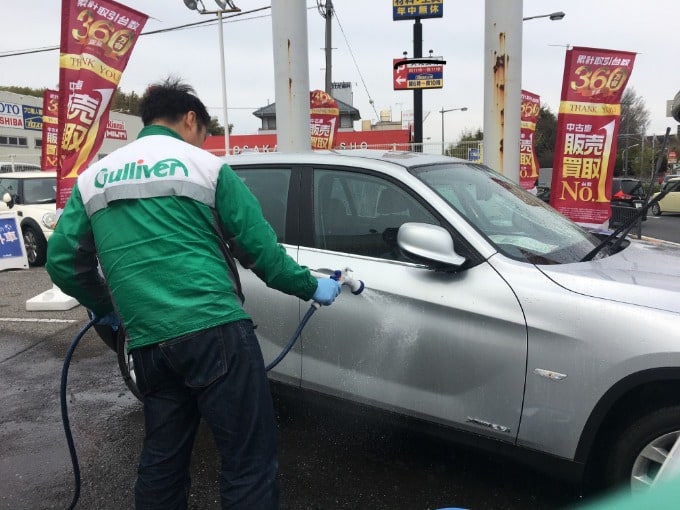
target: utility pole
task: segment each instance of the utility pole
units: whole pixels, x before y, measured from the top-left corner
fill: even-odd
[[[423,97],[421,88],[416,88],[413,92],[414,116],[414,151],[419,152],[423,152]],[[422,25],[419,18],[416,18],[413,26],[413,51],[414,59],[422,58]]]
[[[325,91],[330,95],[332,95],[332,27],[333,5],[332,0],[317,0],[317,6],[320,14],[325,20]]]

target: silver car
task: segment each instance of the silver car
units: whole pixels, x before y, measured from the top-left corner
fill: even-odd
[[[588,233],[502,175],[483,166],[448,157],[412,153],[363,151],[245,154],[226,159],[257,197],[276,234],[291,256],[320,275],[347,268],[367,286],[358,297],[345,291],[332,306],[314,314],[292,351],[269,374],[276,385],[335,402],[359,403],[404,417],[426,429],[449,432],[454,439],[469,437],[475,445],[540,465],[555,475],[599,485],[629,484],[633,491],[649,487],[680,433],[680,248],[659,241],[605,240],[606,233]],[[277,357],[310,305],[269,289],[249,271],[241,268],[247,310],[255,320],[266,363]]]

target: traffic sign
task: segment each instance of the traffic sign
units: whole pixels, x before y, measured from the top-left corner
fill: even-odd
[[[402,59],[393,59],[393,86],[394,90],[407,90],[418,89],[443,88],[443,66],[446,62],[437,63],[429,62],[425,63],[417,61],[418,59],[409,60],[401,58]]]

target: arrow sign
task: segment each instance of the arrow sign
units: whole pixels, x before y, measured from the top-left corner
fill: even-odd
[[[443,67],[446,62],[440,59],[408,59],[400,58],[398,59],[393,59],[393,90],[400,90],[423,89],[432,88],[443,88]]]

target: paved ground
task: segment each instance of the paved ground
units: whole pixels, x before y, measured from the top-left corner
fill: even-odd
[[[456,505],[477,509],[543,509],[558,508],[579,500],[574,489],[521,466],[447,445],[437,440],[397,428],[370,417],[311,407],[290,399],[276,398],[280,438],[281,510],[350,509],[433,509]],[[3,291],[0,309],[0,508],[9,510],[67,508],[73,493],[73,473],[61,421],[59,397],[60,379],[64,356],[73,337],[85,323],[85,313],[81,307],[61,312],[25,312],[25,301],[51,287],[44,269],[0,272],[0,287]],[[135,468],[143,434],[142,407],[128,391],[119,376],[115,355],[92,333],[87,333],[76,351],[69,371],[68,388],[69,412],[82,475],[82,490],[78,509],[115,510],[131,508]],[[191,508],[204,510],[219,509],[217,487],[217,461],[209,432],[201,427],[194,451],[192,470],[193,484]]]

